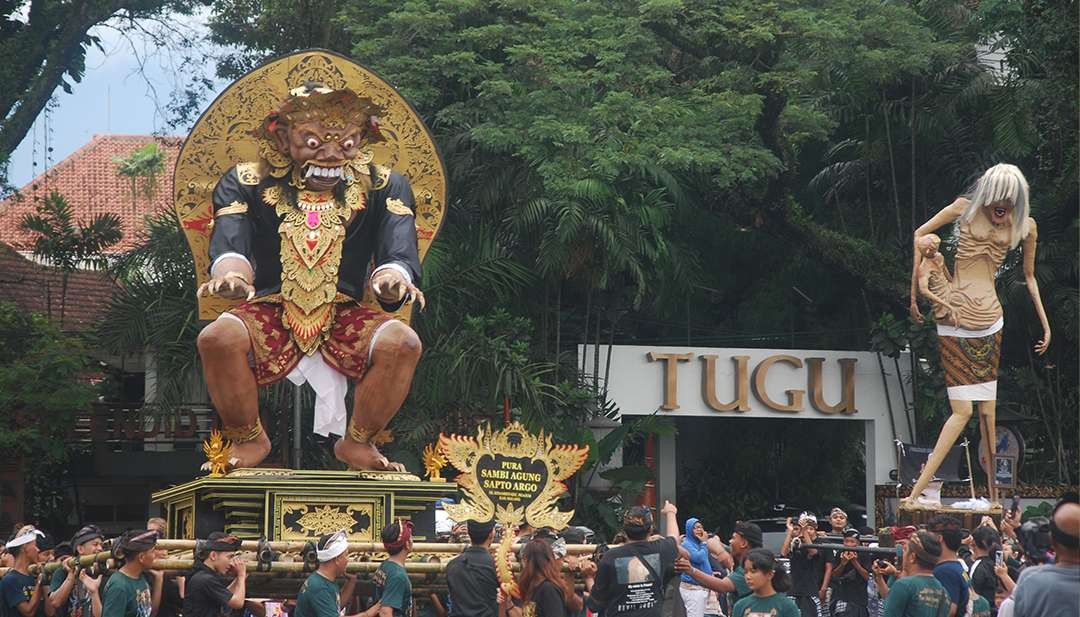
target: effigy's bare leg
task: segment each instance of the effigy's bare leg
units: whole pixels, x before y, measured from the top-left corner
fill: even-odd
[[[963,431],[972,416],[973,406],[971,401],[961,400],[949,400],[952,414],[943,426],[935,446],[910,494],[904,501],[911,504],[922,492],[933,478],[940,465]]]
[[[415,332],[403,323],[395,321],[389,323],[378,335],[373,346],[370,364],[355,390],[353,412],[347,435],[337,441],[334,448],[335,456],[351,469],[403,471],[403,465],[391,462],[379,452],[377,446],[390,440],[390,436],[384,429],[400,408],[408,394],[415,369],[421,355],[421,343]]]
[[[992,505],[998,505],[998,496],[995,481],[995,466],[994,457],[996,450],[996,428],[995,424],[996,406],[996,401],[991,400],[979,402],[979,421],[981,440],[983,447],[979,455],[983,462],[983,467],[987,474],[989,498]]]
[[[271,451],[271,444],[259,421],[257,384],[253,370],[248,363],[251,341],[245,326],[239,321],[231,319],[218,319],[206,326],[198,336],[197,344],[210,397],[223,423],[223,436],[232,442],[233,467],[253,467],[259,465]]]

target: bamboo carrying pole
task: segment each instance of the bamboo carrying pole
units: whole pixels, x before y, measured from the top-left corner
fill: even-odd
[[[289,552],[301,554],[310,547],[311,542],[299,541],[274,541],[270,542],[242,541],[240,551],[255,552],[266,547],[275,552]],[[279,573],[302,573],[312,571],[301,561],[270,561],[268,570],[257,561],[247,561],[248,574]],[[429,543],[421,542],[413,544],[411,552],[415,554],[446,554],[450,556],[459,554],[471,545],[460,543]],[[107,570],[115,569],[115,561],[111,552],[103,551],[95,554],[67,558],[63,562],[85,568],[97,564]],[[446,563],[406,562],[406,572],[424,575],[444,573]],[[169,558],[155,561],[153,569],[172,571],[190,570],[194,565],[194,559],[183,559]],[[382,542],[349,542],[348,553],[357,555],[385,553]],[[197,540],[175,540],[161,539],[156,544],[156,548],[171,551],[195,551]],[[590,544],[570,544],[566,546],[568,555],[590,555],[595,553],[599,546]],[[375,572],[380,562],[353,562],[348,565],[348,572]],[[43,565],[35,564],[30,567],[31,575],[43,571],[48,574],[63,566],[60,560]],[[516,543],[512,548],[515,552],[525,545]],[[11,568],[0,568],[0,576],[6,574]]]
[[[303,562],[271,562],[260,569],[260,563],[255,561],[245,561],[248,575],[272,573],[304,573],[311,572]],[[150,569],[166,571],[190,571],[196,563],[194,559],[170,559],[157,559]],[[404,567],[408,574],[440,574],[445,572],[447,563],[407,562]],[[366,573],[375,572],[382,562],[350,562],[347,566],[347,573]],[[33,564],[30,569],[32,575],[44,570],[48,574],[63,566],[58,561],[43,565]],[[103,558],[98,562],[106,564],[106,569],[113,571],[115,563],[109,553],[99,553]],[[80,564],[84,567],[94,563],[93,555],[82,558],[90,560],[85,563],[80,559]],[[0,576],[7,574],[13,568],[0,568]]]
[[[412,546],[410,553],[446,553],[459,554],[471,545],[459,543],[414,542]],[[279,552],[301,552],[307,547],[308,541],[271,541],[264,544],[272,550]],[[366,541],[368,542],[350,542],[347,549],[351,553],[384,553],[385,549],[381,542]],[[194,550],[196,541],[192,540],[172,540],[165,539],[157,541],[156,547],[170,551],[181,550]],[[567,554],[593,554],[599,546],[590,544],[567,544]],[[259,541],[243,541],[240,550],[254,551],[261,548]],[[512,550],[519,550],[525,545],[521,544],[515,544]]]
[[[798,550],[806,550],[811,549],[828,550],[836,552],[849,552],[862,553],[887,557],[895,557],[896,553],[895,548],[860,546],[851,547],[841,544],[825,544],[813,543],[811,544],[801,544]]]

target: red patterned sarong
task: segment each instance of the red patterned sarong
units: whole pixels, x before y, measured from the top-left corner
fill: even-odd
[[[271,296],[240,305],[229,312],[244,322],[251,339],[255,374],[258,385],[265,386],[283,379],[298,365],[303,353],[285,328],[282,319],[282,306]],[[336,304],[334,317],[329,336],[318,348],[327,364],[350,379],[361,380],[366,370],[372,338],[379,326],[393,319],[392,315],[352,301]]]

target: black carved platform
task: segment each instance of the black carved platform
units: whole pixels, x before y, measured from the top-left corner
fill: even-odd
[[[170,526],[170,537],[178,539],[206,538],[210,532],[222,530],[244,539],[307,540],[343,529],[348,530],[350,541],[377,541],[382,527],[400,516],[414,522],[414,537],[419,541],[434,539],[435,501],[442,497],[455,497],[458,488],[452,483],[424,482],[412,474],[392,472],[317,471],[270,469],[237,469],[222,477],[204,477],[154,493],[151,500],[161,506]]]

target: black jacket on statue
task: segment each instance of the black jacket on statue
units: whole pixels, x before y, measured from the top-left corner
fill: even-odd
[[[421,269],[418,253],[415,220],[415,201],[408,179],[396,172],[389,172],[385,185],[368,191],[366,205],[347,222],[337,283],[338,291],[354,299],[360,299],[373,268],[395,263],[409,273],[413,284],[419,285]],[[282,271],[280,259],[282,237],[278,234],[281,221],[274,206],[264,202],[262,197],[264,189],[278,185],[292,204],[296,202],[296,190],[289,186],[289,176],[278,179],[272,177],[252,178],[250,174],[241,174],[235,166],[222,176],[213,193],[214,222],[209,249],[211,263],[225,253],[236,253],[247,258],[252,265],[257,298],[280,292]],[[409,209],[408,215],[387,210],[387,199],[399,200]],[[246,203],[246,212],[218,215],[220,209]],[[380,303],[386,311],[393,311],[400,307],[403,301],[393,304]],[[342,201],[345,188],[343,181],[335,190],[336,197]],[[373,178],[379,177],[375,165],[369,167]]]

